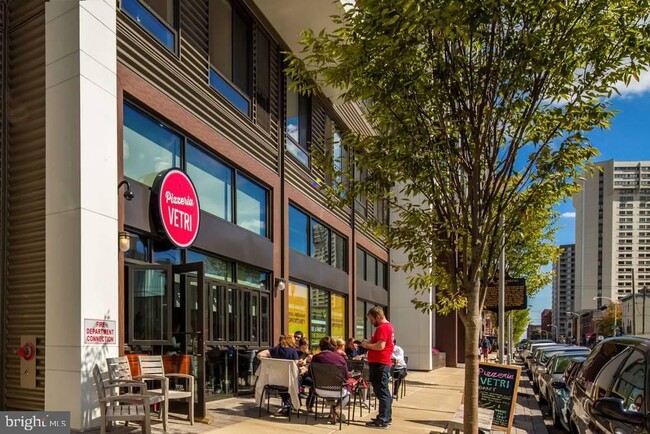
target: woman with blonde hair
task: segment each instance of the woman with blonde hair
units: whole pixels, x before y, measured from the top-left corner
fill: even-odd
[[[336,348],[335,352],[341,355],[345,358],[347,359],[347,355],[345,349],[346,344],[344,340],[339,338],[335,340],[335,344]]]
[[[269,358],[292,360],[296,361],[297,364],[299,360],[298,353],[294,347],[295,343],[293,337],[289,335],[281,335],[278,342],[278,345],[269,349],[261,351],[257,354],[258,359]],[[280,393],[282,401],[282,406],[278,413],[284,415],[289,415],[291,411],[292,407],[291,399],[289,393]]]

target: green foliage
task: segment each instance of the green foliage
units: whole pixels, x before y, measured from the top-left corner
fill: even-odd
[[[358,169],[368,170],[367,179],[355,179],[352,171],[336,174],[329,155],[314,157],[330,175],[343,175],[348,181],[330,189],[330,198],[341,205],[361,194],[370,199],[386,198],[399,216],[392,221],[390,231],[375,222],[370,223],[385,238],[389,246],[407,251],[408,261],[395,267],[411,273],[410,286],[423,294],[437,287],[436,306],[416,301],[416,307],[444,312],[465,307],[469,296],[479,295],[495,275],[501,238],[508,239],[508,262],[514,276],[525,275],[534,291],[542,287],[551,277],[537,270],[557,253],[551,245],[554,204],[578,191],[578,179],[596,153],[583,132],[609,126],[613,113],[607,100],[620,82],[628,82],[644,70],[650,58],[648,0],[520,0],[511,3],[494,0],[431,1],[397,0],[364,0],[336,19],[340,27],[332,33],[306,31],[303,35],[304,52],[290,55],[288,71],[300,91],[312,92],[318,85],[343,89],[343,101],[363,104],[376,134],[345,133],[344,140],[353,154]]]
[[[531,319],[530,316],[530,309],[525,309],[527,310],[515,311],[513,313],[513,342],[519,342],[524,334],[527,330],[527,327]]]
[[[607,308],[600,319],[594,321],[594,323],[597,333],[606,337],[615,335],[614,325],[616,324],[617,329],[621,329],[622,315],[622,308],[621,304],[615,304],[610,302]]]

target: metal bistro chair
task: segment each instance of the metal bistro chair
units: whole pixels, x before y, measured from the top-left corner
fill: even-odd
[[[359,397],[360,417],[363,417],[363,412],[364,404],[370,412],[370,398],[369,367],[367,363],[363,360],[348,360],[348,371],[358,375],[358,381],[354,389],[353,406],[352,413],[354,419],[356,415],[357,396]],[[365,392],[365,399],[360,395]]]
[[[301,405],[298,390],[298,382],[299,370],[295,361],[291,360],[263,358],[257,372],[257,380],[255,386],[255,399],[259,409],[259,417],[261,417],[262,406],[266,396],[267,412],[269,413],[271,392],[286,393],[290,394],[292,406],[296,408],[300,418],[300,409]],[[292,409],[289,409],[289,420],[291,420]]]
[[[194,423],[194,376],[188,374],[172,373],[165,373],[162,356],[138,356],[138,360],[141,374],[139,378],[143,380],[147,380],[159,381],[161,384],[161,388],[152,390],[149,392],[158,394],[164,397],[163,405],[164,423],[166,424],[169,406],[169,400],[176,399],[188,401],[188,418],[192,426]],[[169,378],[179,378],[185,380],[186,384],[184,390],[169,389]]]
[[[392,395],[395,400],[398,400],[404,397],[406,392],[406,384],[407,368],[400,370],[397,369],[394,363],[391,368],[391,375],[392,385],[391,389],[392,391]],[[402,371],[399,378],[395,378],[395,372],[398,371]],[[408,357],[405,355],[404,359],[407,366],[408,366]],[[397,381],[399,381],[399,390],[395,389]]]
[[[127,382],[137,384],[144,384],[145,386],[144,390],[142,393],[148,396],[151,404],[160,404],[159,416],[163,422],[163,430],[167,432],[167,420],[166,407],[162,404],[166,396],[155,390],[147,390],[146,385],[142,379],[135,380],[132,375],[128,358],[124,357],[106,358],[110,384],[115,384]],[[128,388],[128,393],[131,393],[131,387]]]
[[[151,404],[150,397],[145,394],[147,389],[146,384],[138,382],[116,381],[113,382],[105,381],[99,368],[96,364],[93,369],[93,377],[96,387],[98,397],[101,416],[101,434],[105,434],[114,421],[124,421],[127,425],[129,421],[140,421],[142,424],[142,433],[151,434],[150,407]],[[130,394],[114,395],[110,392],[114,389],[124,388],[125,387],[131,390],[138,389],[143,393],[137,394]]]
[[[325,401],[334,399],[338,399],[339,415],[339,430],[342,430],[343,408],[343,399],[348,395],[347,384],[345,380],[346,366],[341,366],[322,363],[316,363],[312,362],[310,365],[310,370],[313,381],[315,420],[318,418],[318,399]],[[339,397],[325,396],[321,396],[320,391],[325,391],[338,393]],[[350,408],[348,404],[348,410],[347,423],[350,424]]]

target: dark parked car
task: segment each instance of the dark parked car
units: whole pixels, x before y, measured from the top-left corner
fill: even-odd
[[[537,386],[540,396],[540,402],[548,401],[552,389],[551,384],[556,381],[561,380],[567,370],[571,364],[571,361],[577,357],[581,357],[585,358],[591,353],[589,349],[582,347],[573,347],[580,350],[573,351],[569,351],[552,355],[542,367],[538,368],[537,375]]]
[[[551,381],[550,386],[547,392],[549,409],[552,417],[555,428],[563,428],[568,431],[570,430],[570,416],[571,412],[570,397],[570,392],[571,386],[575,377],[586,357],[582,356],[576,357],[571,355],[569,365],[561,379]],[[555,359],[567,357],[565,356],[555,356]]]
[[[638,434],[650,432],[650,411],[646,398],[650,392],[650,340],[637,337],[619,337],[605,340],[594,347],[593,351],[584,362],[574,381],[571,392],[571,402],[572,410],[570,426],[572,432],[582,434]]]

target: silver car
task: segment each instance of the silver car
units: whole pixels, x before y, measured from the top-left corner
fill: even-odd
[[[549,399],[549,407],[555,428],[563,428],[567,431],[571,431],[570,423],[571,411],[571,405],[570,392],[572,384],[586,357],[574,357],[571,362],[565,373],[561,379],[551,382],[548,393]]]
[[[548,401],[553,392],[552,383],[561,379],[570,365],[572,360],[574,360],[578,357],[584,358],[589,355],[590,351],[588,348],[580,347],[575,347],[579,350],[565,352],[561,353],[557,353],[550,357],[546,365],[540,367],[537,371],[538,387],[540,395],[540,402]]]
[[[533,343],[527,348],[523,351],[522,355],[524,359],[524,362],[527,368],[529,367],[529,363],[530,359],[532,356],[532,352],[536,349],[540,347],[547,346],[551,346],[558,345],[554,342],[552,341],[546,341],[544,342],[535,342]]]
[[[535,369],[532,380],[533,382],[533,387],[536,392],[540,390],[539,379],[539,369],[546,366],[552,356],[559,354],[567,354],[576,353],[576,354],[588,352],[589,354],[589,348],[585,347],[567,346],[553,349],[549,349],[546,351],[542,351],[538,354],[538,358],[536,362]]]

